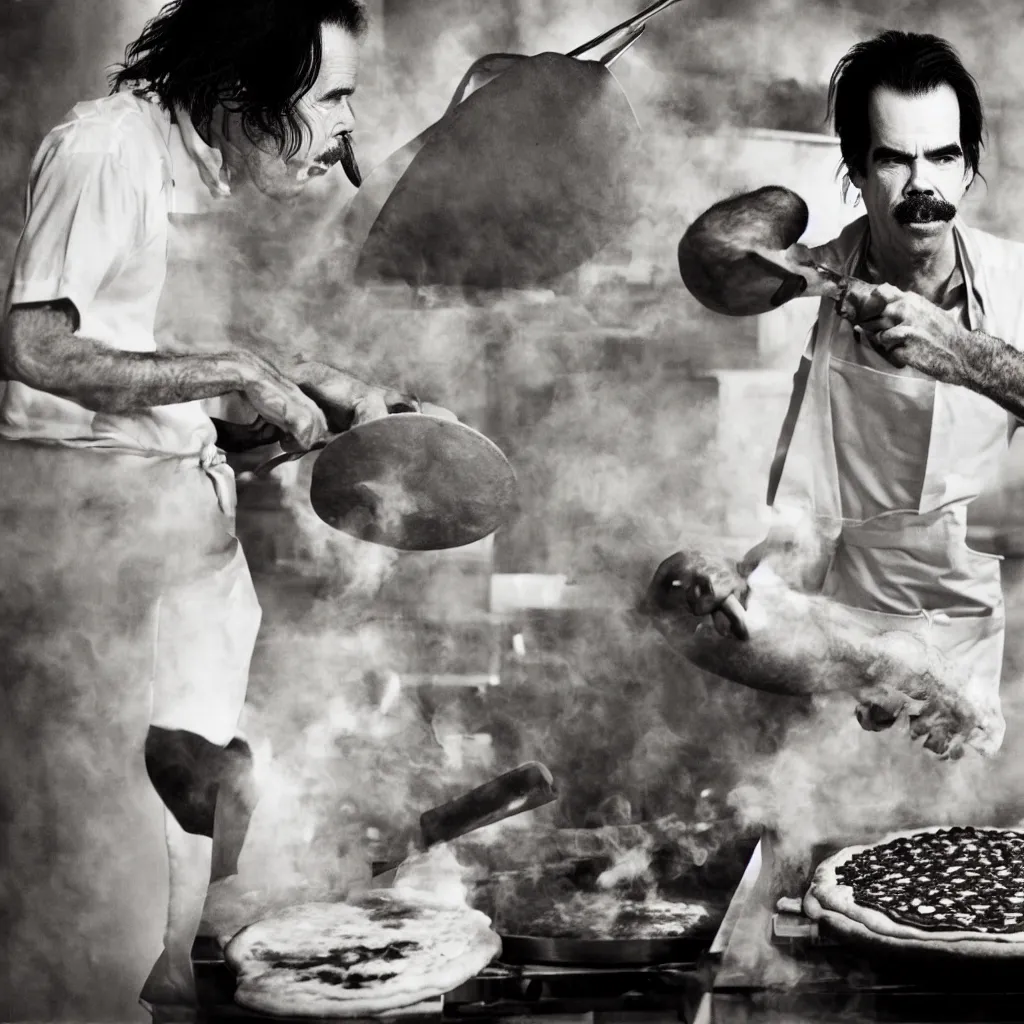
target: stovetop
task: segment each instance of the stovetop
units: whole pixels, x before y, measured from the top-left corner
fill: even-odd
[[[908,1024],[963,1022],[994,1024],[1024,1024],[1024,963],[985,965],[911,957],[889,951],[858,949],[833,938],[800,913],[795,899],[780,911],[777,900],[802,896],[813,865],[849,842],[842,841],[812,850],[801,869],[778,861],[769,836],[758,845],[708,955],[714,979],[695,1016],[694,1024],[853,1024],[881,1021]]]
[[[572,1020],[573,1024],[597,1024],[614,1021],[629,1024],[657,1024],[681,1021],[690,1024],[707,984],[706,970],[695,960],[681,963],[595,968],[564,965],[515,965],[495,962],[475,977],[441,998],[396,1015],[409,1024],[429,1021],[472,1020],[562,1021]],[[202,937],[195,944],[193,956],[200,1006],[196,1024],[214,1024],[225,1021],[267,1024],[268,1017],[239,1008],[233,1001],[235,981],[215,939]]]

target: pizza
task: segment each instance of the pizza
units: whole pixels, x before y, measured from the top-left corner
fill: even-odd
[[[244,928],[225,946],[225,958],[237,975],[236,1003],[247,1008],[275,1016],[350,1017],[397,1009],[440,996],[472,978],[500,953],[501,944],[486,915],[463,904],[446,903],[418,890],[379,890],[367,892],[347,903],[310,903],[289,908]]]
[[[824,860],[816,869],[803,903],[805,914],[826,924],[845,938],[919,951],[947,953],[975,957],[1024,957],[1024,832],[1005,829],[959,826],[929,828],[891,834],[875,844],[849,847]]]

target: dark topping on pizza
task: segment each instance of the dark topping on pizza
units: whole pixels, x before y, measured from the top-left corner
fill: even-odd
[[[406,905],[393,905],[372,909],[369,914],[369,918],[372,922],[384,924],[389,923],[397,923],[418,919],[421,915],[417,909]]]
[[[260,959],[269,961],[271,967],[298,970],[313,970],[317,968],[350,968],[373,961],[392,962],[400,960],[414,950],[419,949],[420,944],[412,940],[395,941],[383,947],[371,947],[359,945],[329,949],[325,954],[303,958],[290,958],[286,955],[272,952],[261,955]]]
[[[852,888],[855,903],[878,911],[898,922],[929,931],[966,931],[997,934],[1024,932],[1024,833],[1012,831],[990,831],[960,826],[902,838],[861,851],[835,870],[838,882]]]
[[[327,969],[322,969],[315,972],[315,976],[318,980],[331,985],[352,989],[360,989],[372,984],[378,984],[396,977],[398,972],[386,973],[375,975],[360,974],[356,972],[343,972]]]

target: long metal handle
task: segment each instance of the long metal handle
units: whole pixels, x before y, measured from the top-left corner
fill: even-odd
[[[506,818],[549,803],[557,798],[557,790],[551,772],[540,762],[528,762],[439,807],[424,812],[420,818],[421,833],[426,847],[445,842]]]
[[[259,465],[253,472],[254,477],[263,478],[279,466],[301,458],[313,451],[317,451],[325,447],[328,441],[315,443],[310,449],[298,451],[288,451],[272,457]]]
[[[643,25],[653,17],[680,0],[658,0],[654,4],[606,32],[575,49],[566,55],[573,57],[579,57],[600,45],[614,39],[616,44],[622,41],[614,38],[621,34],[623,38],[627,38],[631,31]]]
[[[453,800],[424,812],[420,817],[420,846],[426,849],[510,817],[549,804],[557,798],[558,791],[550,770],[540,762],[527,762]],[[405,858],[376,866],[374,873],[375,879],[391,873],[402,864]]]
[[[601,57],[599,62],[606,67],[610,67],[614,62],[633,46],[633,45],[642,35],[646,27],[642,25],[636,29],[621,43],[612,50],[606,53]]]

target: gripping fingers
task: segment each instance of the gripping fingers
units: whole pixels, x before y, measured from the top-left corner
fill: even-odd
[[[316,404],[302,396],[303,400],[301,404],[289,405],[289,431],[295,439],[307,450],[317,444],[326,436],[327,430],[326,417]]]
[[[309,449],[326,437],[327,429],[326,418],[317,405],[295,388],[293,394],[290,388],[274,388],[272,392],[258,395],[255,404],[262,415],[291,437],[304,449]]]
[[[749,639],[749,632],[746,622],[746,612],[740,601],[735,594],[730,594],[725,600],[717,614],[724,616],[729,624],[732,635],[741,640]]]
[[[452,422],[459,422],[458,416],[454,413],[446,408],[427,402],[422,402],[419,410],[424,414]]]
[[[889,362],[899,368],[905,367],[906,361],[899,355],[903,345],[903,339],[899,337],[893,337],[891,332],[885,332],[885,336],[873,334],[867,331],[863,331],[860,336],[867,341],[875,351]]]
[[[353,425],[357,425],[387,416],[389,412],[384,395],[380,393],[372,392],[357,402],[354,409],[354,418]]]

